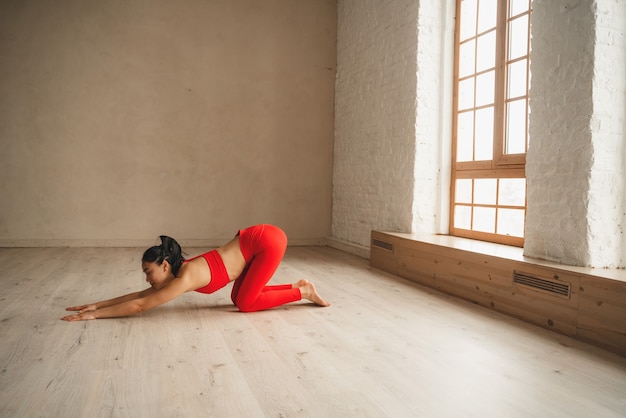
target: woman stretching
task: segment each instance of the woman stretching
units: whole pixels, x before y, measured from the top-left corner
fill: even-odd
[[[172,238],[161,236],[161,245],[152,247],[146,250],[142,258],[142,269],[146,276],[146,281],[152,286],[144,290],[116,298],[91,304],[66,308],[79,313],[63,317],[67,321],[74,321],[126,316],[139,313],[163,304],[186,292],[193,291],[204,293],[212,293],[226,286],[230,281],[235,280],[230,298],[240,311],[250,312],[268,309],[288,303],[306,299],[320,306],[330,306],[327,302],[320,297],[312,283],[304,279],[292,284],[266,286],[283,257],[287,244],[287,237],[281,229],[272,225],[257,225],[240,231],[231,241],[219,248],[188,260],[183,260],[181,246]]]

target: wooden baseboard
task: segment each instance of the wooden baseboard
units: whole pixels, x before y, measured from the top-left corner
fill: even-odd
[[[371,240],[370,264],[374,267],[491,309],[598,346],[626,357],[626,270],[589,269],[565,266],[524,257],[521,248],[510,247],[445,236],[425,236],[377,231],[372,231]]]

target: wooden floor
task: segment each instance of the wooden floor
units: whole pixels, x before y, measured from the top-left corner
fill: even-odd
[[[60,321],[65,306],[94,301],[143,288],[145,284],[140,268],[141,249],[0,249],[0,417],[13,417],[451,417],[626,417],[626,358],[433,291],[369,267],[368,261],[330,248],[291,247],[273,282],[290,282],[305,277],[315,281],[321,294],[334,304],[328,308],[316,308],[304,302],[269,311],[247,314],[237,312],[229,301],[230,287],[214,295],[186,294],[171,303],[137,317],[70,323]]]

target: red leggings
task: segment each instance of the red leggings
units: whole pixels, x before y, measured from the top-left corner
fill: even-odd
[[[247,264],[242,274],[235,280],[231,295],[232,302],[243,312],[250,312],[268,309],[288,303],[301,300],[302,296],[299,288],[292,288],[292,284],[266,286],[281,262],[287,246],[287,237],[281,229],[272,225],[258,225],[239,231],[240,247]]]

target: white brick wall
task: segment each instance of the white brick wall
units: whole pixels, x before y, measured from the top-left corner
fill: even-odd
[[[624,142],[624,95],[626,83],[624,29],[626,1],[612,0],[555,2],[550,0],[535,0],[533,4],[533,30],[531,64],[532,77],[530,134],[531,142],[527,160],[528,198],[525,255],[569,264],[602,267],[624,267],[623,223],[625,206],[623,174]]]
[[[578,260],[587,260],[589,256],[586,236],[588,228],[586,217],[587,212],[591,161],[592,156],[590,122],[592,112],[593,44],[592,9],[589,2],[579,2],[578,7],[568,6],[573,2],[556,2],[549,0],[537,0],[533,2],[531,69],[532,78],[530,96],[531,117],[530,122],[530,146],[527,157],[528,209],[527,213],[525,251],[528,256],[557,260],[569,264],[576,264]]]
[[[451,150],[453,70],[454,59],[455,1],[450,1],[421,1],[418,14],[417,81],[416,151],[414,173],[415,178],[412,233],[448,233]]]
[[[396,1],[346,0],[338,2],[337,76],[335,97],[335,130],[332,234],[335,239],[359,246],[369,246],[370,229],[410,230],[412,219],[413,168],[415,159],[415,146],[417,22],[417,2],[410,0]]]
[[[449,106],[449,99],[442,99],[442,91],[451,97],[449,85],[441,80],[451,79],[451,73],[444,77],[442,67],[446,62],[442,53],[446,36],[451,46],[453,31],[453,13],[444,6],[453,2],[417,2],[413,0],[392,1],[358,0],[340,0],[338,4],[338,27],[334,165],[332,239],[364,248],[369,246],[370,230],[375,229],[399,231],[439,232],[441,223],[442,193],[442,159],[450,159],[442,148],[441,137],[450,124],[441,120],[447,113],[441,106]],[[448,13],[448,26],[440,21]],[[418,46],[418,14],[420,23]],[[445,194],[449,187],[447,183],[443,188]]]
[[[599,267],[626,266],[626,241],[624,237],[626,214],[626,202],[624,166],[626,159],[626,2],[622,0],[599,0],[596,4],[595,69],[593,84],[593,113],[591,125],[594,152],[593,156],[590,186],[589,211],[589,232],[590,264]]]

